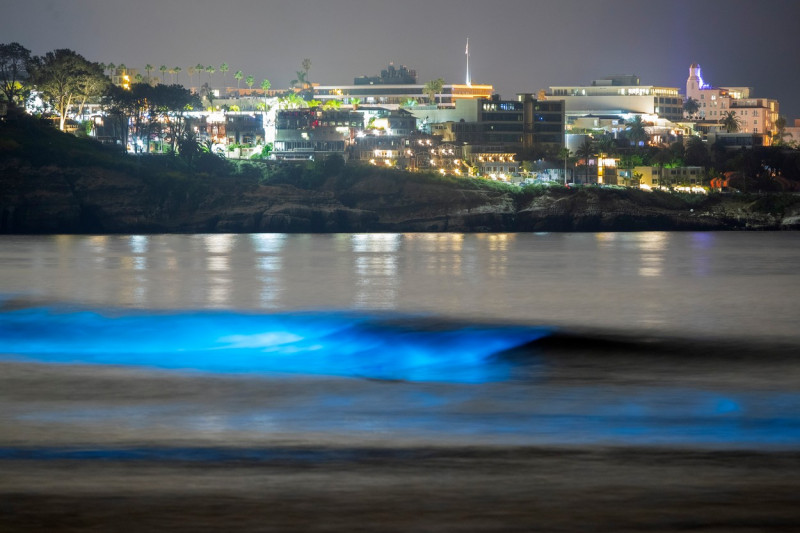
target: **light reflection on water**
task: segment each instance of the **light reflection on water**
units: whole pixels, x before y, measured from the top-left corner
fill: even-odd
[[[798,334],[791,316],[797,316],[798,304],[790,295],[800,290],[800,283],[793,265],[800,264],[798,235],[791,233],[680,233],[658,232],[583,234],[479,234],[195,235],[0,237],[0,293],[95,305],[152,308],[196,309],[200,308],[289,310],[298,309],[371,309],[430,312],[446,316],[618,328],[639,328],[718,335],[750,333],[794,337]],[[762,317],[755,330],[746,326],[754,316]]]

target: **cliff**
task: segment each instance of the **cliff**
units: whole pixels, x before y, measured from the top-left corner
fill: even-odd
[[[589,187],[577,189],[553,188],[512,188],[488,182],[386,171],[373,168],[317,165],[311,169],[293,168],[277,177],[248,174],[222,167],[213,174],[159,167],[172,158],[164,156],[146,158],[109,153],[59,138],[39,140],[34,147],[29,139],[8,137],[0,136],[0,233],[137,233],[250,232],[581,231],[800,229],[800,197],[789,195],[714,195],[707,197]]]

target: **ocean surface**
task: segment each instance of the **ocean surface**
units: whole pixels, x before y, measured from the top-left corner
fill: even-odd
[[[537,512],[543,530],[586,530],[586,524],[605,524],[608,530],[698,530],[789,531],[800,523],[792,502],[800,481],[800,233],[690,233],[654,232],[577,234],[272,234],[89,236],[0,236],[0,469],[0,493],[12,507],[13,531],[120,526],[114,518],[142,509],[137,527],[163,527],[154,517],[174,514],[188,517],[176,530],[218,529],[223,522],[252,530],[386,530],[391,521],[401,530],[530,530]],[[289,509],[269,524],[231,521],[226,511],[197,515],[197,507],[228,497],[241,520],[265,512],[253,503],[262,496]],[[437,508],[418,515],[411,504],[438,482]],[[145,513],[158,493],[171,502],[161,515]],[[351,521],[329,522],[341,505],[349,505]],[[481,521],[474,510],[501,512],[497,521]],[[578,498],[589,515],[570,513]],[[316,513],[299,504],[322,500]],[[396,511],[375,516],[374,506]],[[284,484],[296,488],[287,502]],[[616,498],[611,516],[605,498]],[[669,501],[663,516],[653,510]]]

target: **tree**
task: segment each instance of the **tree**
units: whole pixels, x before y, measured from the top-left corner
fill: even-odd
[[[240,88],[240,83],[244,76],[242,70],[238,70],[234,73],[234,77],[237,81],[237,89]]]
[[[584,160],[585,176],[585,183],[589,183],[589,161],[594,154],[594,145],[590,137],[586,137],[583,142],[578,148],[576,152],[576,156]]]
[[[252,87],[255,81],[255,80],[254,76],[250,75],[249,74],[246,78],[246,84],[247,84],[249,89],[252,90]]]
[[[739,118],[734,111],[731,110],[724,113],[724,114],[720,122],[728,133],[733,133],[739,131],[741,123]]]
[[[690,97],[683,103],[683,109],[689,117],[693,117],[698,112],[700,108],[699,103],[696,99]]]
[[[205,68],[205,70],[209,76],[209,83],[211,83],[212,77],[216,70],[213,66],[210,65]]]
[[[424,86],[423,90],[428,96],[430,105],[434,105],[436,102],[436,98],[437,94],[441,93],[444,85],[444,81],[441,77],[427,82]]]
[[[90,96],[100,93],[108,81],[99,64],[87,61],[83,56],[69,49],[59,49],[48,53],[42,57],[32,58],[30,67],[32,81],[42,95],[44,101],[48,103],[60,117],[59,129],[64,131],[67,114],[78,99],[82,99],[82,104]]]
[[[13,42],[6,44],[0,44],[0,81],[2,93],[9,105],[13,107],[17,105],[17,101],[22,99],[25,93],[25,89],[22,83],[28,79],[28,66],[31,60],[30,51],[18,43]]]
[[[206,82],[200,87],[199,94],[200,98],[206,100],[209,106],[213,106],[214,96],[213,91],[210,86],[208,82]]]
[[[775,122],[775,126],[776,130],[772,137],[773,137],[773,145],[781,145],[785,144],[784,139],[786,137],[792,137],[793,135],[785,131],[787,122],[785,116],[779,116]]]
[[[151,73],[154,69],[153,65],[149,64],[146,64],[144,68],[147,74],[148,80],[150,83]]]
[[[267,79],[264,79],[261,84],[261,88],[264,92],[264,102],[265,110],[267,109],[268,105],[267,101],[268,99],[268,92],[271,86],[271,82]]]
[[[111,62],[104,65],[105,67],[109,72],[109,76],[113,75],[117,67],[116,66],[113,62]]]
[[[175,75],[175,81],[174,79],[175,84],[178,84],[179,82],[179,74],[182,69],[181,67],[177,66],[172,69]]]
[[[126,64],[122,63],[120,64],[119,64],[117,68],[122,72],[122,75],[125,75],[127,70]]]
[[[560,149],[558,153],[559,159],[564,159],[564,184],[567,185],[567,167],[568,161],[572,154],[569,148],[565,146]]]
[[[633,120],[628,123],[628,137],[636,146],[647,141],[648,137],[644,124],[640,115],[636,115]]]
[[[201,73],[205,72],[205,66],[199,63],[194,67],[198,76],[198,84],[200,83]]]
[[[168,70],[168,67],[165,65],[161,65],[159,68],[159,69],[162,74],[162,83],[165,83],[165,75]]]
[[[134,78],[137,84],[143,82],[143,76],[139,73],[137,73]]]
[[[223,62],[220,66],[219,69],[223,76],[223,84],[226,77],[226,75],[229,70],[229,68],[228,64]]]

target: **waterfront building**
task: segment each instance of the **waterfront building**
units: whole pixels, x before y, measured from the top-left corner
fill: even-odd
[[[702,121],[721,122],[728,112],[733,112],[739,120],[738,134],[754,134],[762,138],[756,141],[756,145],[769,146],[772,141],[771,135],[776,131],[775,123],[779,115],[779,105],[777,100],[766,98],[757,98],[751,97],[751,89],[747,87],[714,87],[703,80],[700,64],[691,64],[686,86],[686,96],[697,101],[699,108],[696,116]]]
[[[561,100],[565,101],[565,112],[567,123],[572,124],[577,118],[591,115],[598,116],[622,116],[639,115],[656,116],[672,121],[680,121],[683,116],[682,106],[683,101],[678,88],[648,85],[641,85],[638,77],[631,75],[617,75],[593,81],[591,85],[575,86],[551,86],[547,94],[547,99]]]
[[[490,152],[499,153],[529,151],[553,152],[564,146],[564,106],[562,100],[540,101],[531,94],[519,94],[517,100],[501,100],[497,98],[459,101],[452,109],[440,109],[434,114],[425,109],[412,108],[408,110],[424,122],[429,122],[430,133],[441,137],[443,141],[472,146],[472,152]]]
[[[634,180],[638,178],[638,185],[643,188],[678,188],[680,187],[689,189],[700,187],[705,173],[705,168],[697,166],[676,167],[642,166],[638,166],[633,169]],[[636,186],[635,182],[629,185]]]
[[[312,160],[332,154],[346,155],[347,149],[355,138],[357,132],[363,129],[364,121],[363,114],[349,110],[323,110],[319,108],[303,108],[305,109],[282,110],[275,113],[275,140],[272,154],[275,159],[284,160]]]

